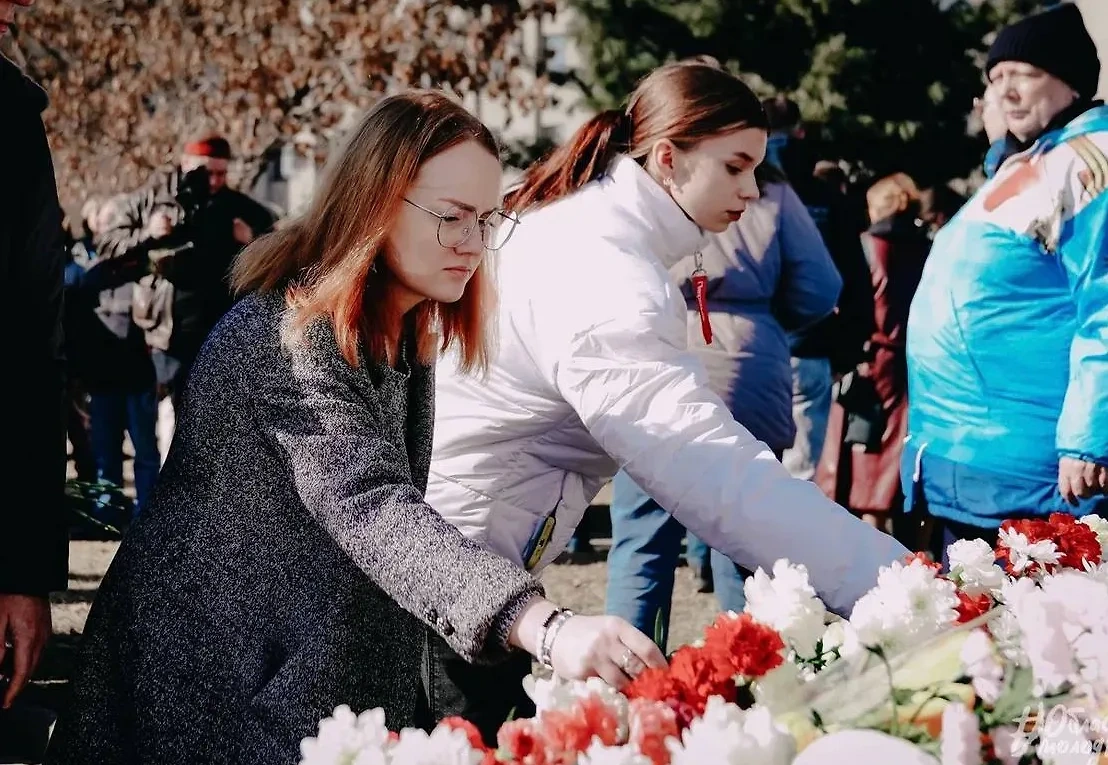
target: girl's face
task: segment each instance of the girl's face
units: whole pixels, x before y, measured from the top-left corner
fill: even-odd
[[[715,233],[721,232],[741,217],[748,203],[760,197],[753,170],[766,158],[767,132],[759,128],[741,128],[730,132],[704,139],[687,150],[681,150],[668,141],[659,141],[648,159],[648,168],[692,220],[704,230]]]

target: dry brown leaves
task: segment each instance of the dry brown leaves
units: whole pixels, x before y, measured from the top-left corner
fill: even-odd
[[[249,177],[260,167],[262,157],[281,140],[307,128],[326,146],[346,119],[366,108],[384,93],[408,86],[444,86],[460,94],[478,89],[524,106],[542,101],[514,71],[521,55],[520,25],[527,16],[552,11],[554,0],[437,1],[425,0],[41,0],[24,16],[15,54],[31,76],[47,89],[52,104],[45,114],[63,202],[71,204],[89,194],[114,192],[139,186],[153,170],[173,160],[183,140],[200,130],[216,130],[226,135],[244,161],[240,171]]]

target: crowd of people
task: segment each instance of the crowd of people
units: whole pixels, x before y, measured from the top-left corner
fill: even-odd
[[[43,493],[39,512],[14,515],[15,555],[0,559],[0,659],[8,658],[6,706],[26,683],[51,629],[47,593],[66,588],[65,417],[78,473],[121,484],[123,431],[134,445],[135,513],[90,614],[71,693],[47,757],[49,762],[295,761],[300,743],[337,704],[384,709],[389,727],[430,726],[449,714],[469,718],[489,742],[504,719],[534,710],[520,683],[536,659],[566,678],[600,677],[619,688],[647,667],[663,665],[670,600],[682,544],[724,609],[742,609],[744,577],[782,557],[804,565],[828,608],[846,615],[886,564],[920,550],[939,560],[954,539],[995,537],[1001,519],[1108,510],[1108,108],[1094,98],[1101,63],[1076,6],[1065,5],[1001,29],[989,52],[980,114],[992,144],[982,160],[986,181],[967,201],[943,186],[923,191],[903,172],[875,180],[857,205],[841,166],[809,150],[796,104],[783,96],[760,101],[741,80],[706,58],[664,64],[641,81],[623,108],[600,112],[501,196],[497,141],[483,124],[442,93],[414,90],[383,99],[356,125],[304,214],[285,220],[225,184],[232,148],[217,134],[187,141],[178,164],[139,190],[84,206],[80,227],[65,245],[37,87],[0,59],[0,96],[16,117],[2,126],[28,186],[5,186],[1,240],[21,375],[7,418],[25,446],[16,468]],[[614,482],[606,615],[577,615],[546,598],[540,572],[588,537],[575,534],[594,496],[609,479]],[[163,466],[154,433],[159,398],[171,399],[176,430]]]

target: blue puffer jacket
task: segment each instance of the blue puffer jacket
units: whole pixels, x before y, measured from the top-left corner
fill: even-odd
[[[1098,105],[1058,129],[1044,134],[1030,149],[1008,158],[951,222],[938,233],[911,309],[907,335],[911,445],[905,458],[912,461],[922,447],[926,454],[963,468],[1012,477],[1043,487],[1055,484],[1060,455],[1108,464],[1108,193],[1108,107]],[[1016,510],[1041,514],[1057,508],[1031,491],[1022,507],[957,507],[934,513],[981,525],[982,516],[1002,517]]]

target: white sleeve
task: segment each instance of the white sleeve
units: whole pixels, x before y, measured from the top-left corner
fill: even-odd
[[[876,584],[878,568],[909,554],[906,548],[827,499],[814,484],[792,478],[769,449],[737,422],[721,399],[709,389],[707,375],[699,359],[688,350],[683,301],[678,312],[666,303],[678,298],[664,283],[646,284],[640,270],[636,281],[607,289],[600,308],[596,296],[579,315],[571,332],[560,334],[560,355],[550,358],[554,384],[599,444],[641,487],[701,539],[747,569],[770,568],[779,557],[807,566],[813,586],[831,610],[847,616],[856,600]]]

